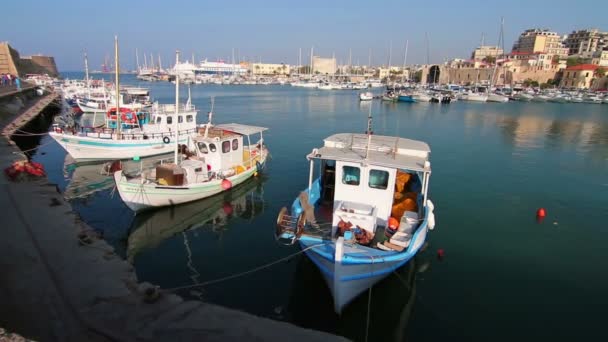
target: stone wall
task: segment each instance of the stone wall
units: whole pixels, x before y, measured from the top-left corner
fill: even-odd
[[[0,73],[9,73],[23,78],[26,74],[47,74],[52,77],[58,77],[58,71],[53,57],[40,55],[21,58],[18,51],[14,50],[7,42],[0,42]]]

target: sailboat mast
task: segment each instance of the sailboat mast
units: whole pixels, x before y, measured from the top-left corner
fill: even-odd
[[[407,60],[408,48],[409,40],[406,40],[405,50],[404,55],[404,59],[402,73],[403,78],[402,81],[403,83],[405,80],[405,73]]]
[[[314,45],[312,48],[311,46],[310,62],[310,73],[312,79],[313,71],[313,57]]]
[[[140,69],[140,68],[138,56],[138,50],[136,47],[135,51],[136,55],[136,62],[137,70],[139,73]]]
[[[176,76],[176,80],[175,97],[176,95],[175,104],[175,115],[174,119],[175,139],[174,163],[177,165],[178,163],[178,159],[179,137],[178,124],[179,102],[179,73],[176,73],[175,78]],[[180,64],[179,63],[179,50],[176,50],[176,65]]]
[[[300,76],[302,64],[302,50],[300,46],[299,50],[298,67],[298,76]]]
[[[88,63],[88,59],[86,51],[84,53],[85,75],[85,80],[89,98],[90,96],[90,87],[89,76]]]
[[[116,112],[117,130],[118,134],[117,139],[120,140],[121,136],[121,126],[120,103],[120,97],[119,74],[119,60],[118,39],[115,35],[115,73],[116,103],[116,107],[115,105]]]

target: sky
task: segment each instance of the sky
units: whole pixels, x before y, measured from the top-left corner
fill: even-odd
[[[576,29],[597,28],[608,32],[608,1],[592,0],[513,1],[434,0],[418,1],[368,0],[282,1],[204,0],[138,1],[12,0],[3,2],[0,41],[7,41],[23,55],[40,54],[54,56],[60,71],[84,71],[83,52],[87,51],[90,69],[99,69],[106,58],[111,62],[114,55],[114,35],[118,36],[120,48],[120,64],[122,69],[134,69],[136,64],[136,48],[142,65],[144,52],[148,59],[153,55],[156,63],[160,54],[163,65],[175,63],[175,50],[180,50],[183,58],[191,59],[193,54],[196,61],[203,59],[231,61],[233,48],[235,58],[274,63],[298,64],[300,47],[304,64],[309,58],[313,46],[315,55],[330,57],[335,54],[339,64],[347,64],[352,50],[352,64],[368,65],[370,52],[373,65],[387,65],[390,59],[391,65],[402,65],[405,58],[405,46],[408,41],[407,64],[435,63],[454,58],[469,58],[473,49],[479,45],[483,34],[486,45],[498,44],[501,17],[504,17],[504,47],[509,52],[519,33],[528,28],[547,28],[564,35]]]

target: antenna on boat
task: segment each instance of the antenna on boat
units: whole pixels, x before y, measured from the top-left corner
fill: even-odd
[[[208,131],[211,125],[213,113],[214,107],[214,98],[212,95],[211,100],[211,109],[208,114],[208,122],[205,129],[204,137],[207,138],[208,136]]]
[[[175,129],[175,143],[174,162],[176,166],[178,163],[178,157],[179,139],[178,124],[179,102],[179,72],[176,72],[176,80],[175,85],[176,83],[175,94],[176,92],[175,113],[174,123]],[[176,49],[176,65],[180,64],[179,63],[179,55],[180,51]]]
[[[367,159],[369,155],[369,153],[371,142],[371,136],[373,135],[372,126],[372,107],[371,103],[369,107],[368,118],[367,130],[365,133],[367,134],[368,138],[366,150],[366,156],[365,158]]]
[[[186,108],[189,110],[191,106],[191,86],[192,85],[188,84],[188,99],[186,104]]]
[[[120,97],[119,74],[120,71],[119,66],[119,61],[118,40],[117,35],[115,35],[115,80],[116,104],[115,108],[116,112],[116,120],[117,124],[116,126],[118,134],[116,139],[121,140],[121,122],[120,101]]]

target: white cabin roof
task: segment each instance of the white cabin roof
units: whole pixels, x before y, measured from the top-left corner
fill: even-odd
[[[318,149],[316,153],[308,156],[312,158],[353,162],[363,162],[386,167],[416,171],[430,171],[430,168],[424,169],[425,161],[429,160],[430,148],[427,143],[420,141],[391,136],[371,135],[371,141],[369,148],[369,155],[366,160],[366,156],[368,143],[368,135],[364,134],[346,133],[339,133],[324,139],[324,146]]]
[[[215,128],[234,132],[243,135],[250,135],[260,133],[268,129],[268,128],[263,127],[246,125],[234,123],[230,123],[228,124],[223,124],[212,126]]]

